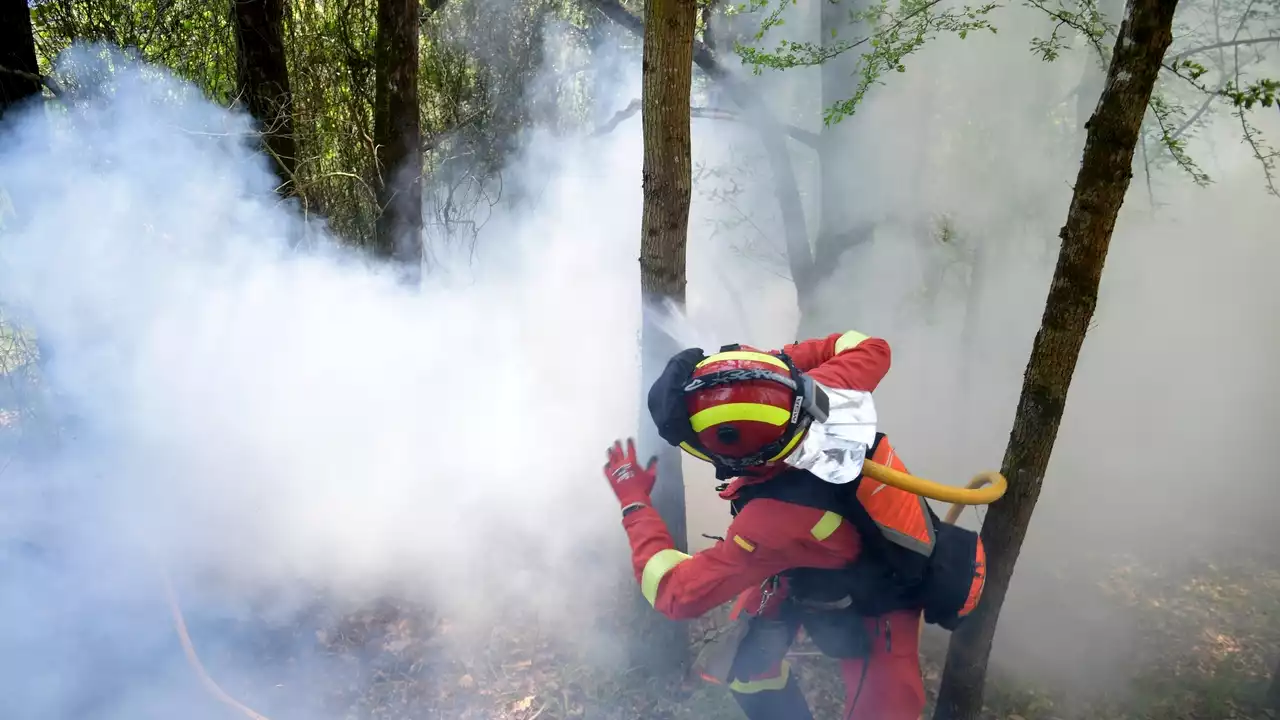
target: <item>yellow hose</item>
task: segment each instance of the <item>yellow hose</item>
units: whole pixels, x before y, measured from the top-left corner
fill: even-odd
[[[188,662],[210,694],[224,704],[251,720],[270,720],[265,716],[260,714],[237,700],[220,687],[208,673],[199,659],[187,629],[177,596],[167,575],[162,572],[161,577],[163,582],[167,601],[171,612],[174,627]]]
[[[982,505],[989,504],[1000,498],[1007,491],[1007,480],[997,471],[985,471],[975,476],[965,488],[944,485],[936,482],[904,473],[868,460],[864,462],[863,471],[866,476],[885,484],[928,498],[957,505]]]
[[[976,476],[967,484],[966,488],[972,490],[995,483],[994,478],[998,478],[1001,482],[1005,482],[1003,476],[998,473],[990,472],[986,472]],[[955,524],[958,520],[966,505],[959,503],[953,503],[944,518],[944,522],[951,524]]]

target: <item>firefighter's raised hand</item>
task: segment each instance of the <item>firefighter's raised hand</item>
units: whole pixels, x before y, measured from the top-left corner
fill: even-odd
[[[608,461],[604,468],[604,473],[624,509],[636,505],[651,505],[650,496],[656,482],[657,456],[651,458],[647,466],[641,467],[637,459],[634,440],[628,437],[624,446],[621,440],[615,442],[608,452]]]

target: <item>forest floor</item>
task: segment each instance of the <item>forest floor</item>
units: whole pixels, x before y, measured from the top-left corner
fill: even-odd
[[[329,683],[323,706],[337,716],[357,720],[425,720],[429,718],[515,720],[590,718],[597,720],[742,720],[726,690],[697,681],[654,680],[610,672],[534,633],[510,627],[494,628],[487,643],[474,643],[469,655],[446,649],[449,623],[398,604],[346,615],[315,635],[328,654],[348,660],[341,681]],[[1088,696],[1056,691],[994,669],[989,681],[984,720],[1264,720],[1277,718],[1262,702],[1280,646],[1280,571],[1270,559],[1239,559],[1228,565],[1199,562],[1165,574],[1133,565],[1118,565],[1097,590],[1138,629],[1121,684],[1122,690]],[[835,664],[802,639],[793,649],[793,662],[818,719],[838,717],[843,692]],[[925,645],[923,669],[930,701],[936,691],[946,636]],[[273,720],[287,718],[260,707]],[[694,625],[695,638],[709,625]]]

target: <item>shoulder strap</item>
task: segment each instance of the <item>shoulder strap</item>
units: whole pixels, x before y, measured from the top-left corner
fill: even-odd
[[[744,487],[730,507],[735,516],[751,499],[768,498],[838,514],[852,524],[860,537],[863,547],[872,558],[884,559],[889,551],[888,544],[875,521],[857,499],[857,492],[862,480],[861,476],[843,486],[829,483],[804,470],[794,470],[783,473],[765,483]]]
[[[730,504],[731,515],[736,516],[752,499],[767,498],[836,513],[848,519],[864,534],[869,530],[874,530],[874,535],[880,535],[873,521],[855,497],[862,479],[861,475],[845,485],[827,483],[806,470],[793,469],[784,472],[766,482],[742,487]],[[867,452],[867,459],[873,457],[885,435],[877,432],[873,443]]]

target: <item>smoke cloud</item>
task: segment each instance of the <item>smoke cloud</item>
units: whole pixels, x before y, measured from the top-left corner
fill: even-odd
[[[0,171],[21,215],[5,224],[0,282],[10,318],[34,330],[51,353],[45,375],[81,432],[50,456],[15,462],[5,471],[5,535],[11,549],[1,596],[8,717],[119,717],[144,715],[174,687],[200,693],[193,679],[145,681],[105,662],[175,648],[164,610],[161,571],[170,574],[198,610],[204,597],[215,614],[269,598],[283,618],[317,592],[355,603],[394,591],[478,628],[517,607],[566,615],[592,593],[590,553],[606,547],[610,566],[626,558],[613,498],[599,476],[607,443],[637,427],[638,277],[634,266],[640,151],[633,132],[592,142],[589,153],[551,137],[537,139],[514,173],[550,178],[535,208],[489,224],[479,262],[460,254],[417,293],[398,287],[388,271],[332,244],[317,226],[318,250],[291,252],[286,240],[302,220],[270,194],[268,167],[247,142],[248,119],[216,106],[159,68],[142,66],[103,46],[70,50],[59,68],[77,90],[69,102],[18,117],[0,154]],[[75,708],[97,675],[129,688],[115,710]],[[93,638],[109,647],[95,657]],[[191,672],[171,662],[165,672]]]
[[[525,610],[567,637],[607,651],[611,638],[590,624],[627,554],[613,499],[598,475],[607,444],[638,426],[640,115],[599,136],[529,129],[503,176],[522,204],[495,207],[474,247],[432,247],[433,268],[420,291],[402,289],[386,269],[342,247],[272,194],[269,167],[246,139],[250,124],[164,72],[102,47],[75,47],[59,61],[67,98],[9,119],[0,148],[0,175],[16,210],[0,234],[0,296],[7,320],[32,329],[47,350],[42,378],[69,433],[54,446],[0,459],[0,529],[7,549],[0,570],[0,714],[7,718],[222,717],[180,655],[165,604],[162,576],[172,577],[211,673],[223,684],[260,689],[267,706],[324,718],[307,684],[333,669],[309,638],[278,633],[294,664],[265,675],[236,648],[263,640],[236,633],[247,617],[289,629],[319,601],[350,608],[389,594],[426,604],[468,629],[458,642]],[[1166,163],[1134,181],[1116,232],[1095,328],[1087,340],[1049,477],[1001,624],[994,663],[1035,677],[1097,684],[1124,662],[1128,626],[1090,600],[1111,556],[1133,552],[1153,565],[1194,552],[1212,554],[1263,536],[1274,491],[1268,463],[1280,406],[1260,390],[1274,381],[1273,231],[1280,214],[1229,117],[1189,145],[1217,182],[1198,189]],[[890,340],[895,364],[878,395],[883,425],[914,472],[953,484],[999,463],[1052,267],[1083,139],[1074,92],[1092,60],[1083,49],[1049,65],[1028,58],[1026,40],[1049,22],[1034,11],[1007,11],[999,35],[931,43],[839,129],[824,158],[841,163],[842,223],[875,222],[872,242],[840,256],[809,325],[824,332],[852,328]],[[695,198],[690,227],[688,315],[670,326],[683,344],[777,346],[796,339],[798,318],[768,169],[750,123],[694,119]],[[599,123],[640,95],[638,43],[623,53],[606,41],[588,58],[562,52],[534,88],[546,95],[590,64],[599,70],[591,116]],[[819,132],[818,71],[796,70],[749,80],[784,121]],[[691,542],[728,524],[707,467],[685,460]],[[818,153],[791,143],[811,237],[819,227]],[[801,5],[785,27],[801,39],[817,20]],[[698,84],[695,106],[720,103],[719,94]],[[290,250],[289,237],[311,237],[307,250]]]

